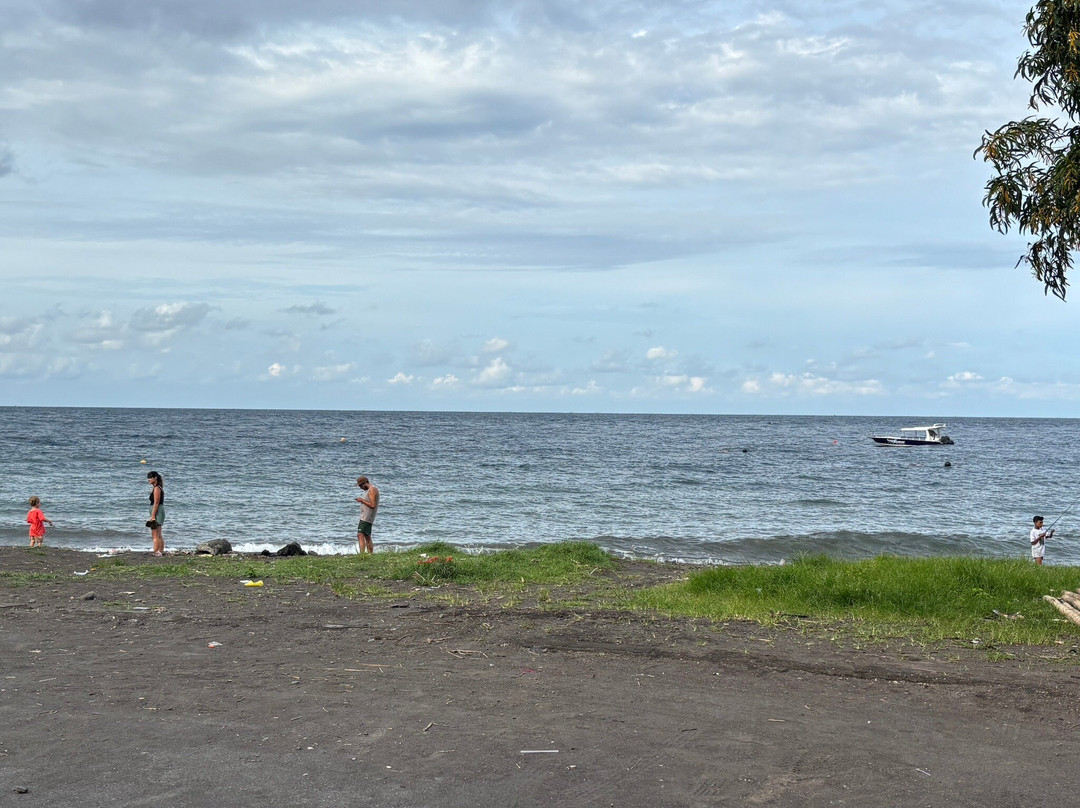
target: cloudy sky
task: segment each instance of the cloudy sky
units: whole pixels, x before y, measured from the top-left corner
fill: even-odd
[[[1017,0],[650,0],[646,2],[423,0],[0,0],[0,404],[648,412],[1073,416],[1080,401],[1077,306],[1048,296],[1017,262],[1025,239],[991,232],[981,200],[989,169],[971,156],[983,131],[1026,114],[1027,85],[1013,79],[1028,3]]]

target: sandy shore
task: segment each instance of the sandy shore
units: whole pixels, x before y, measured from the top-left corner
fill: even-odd
[[[107,581],[73,574],[91,567],[96,558],[71,551],[0,548],[0,571],[61,572],[61,580],[16,585],[0,578],[0,804],[29,806],[592,806],[833,805],[866,806],[1072,805],[1080,788],[1080,670],[1065,649],[1016,649],[1018,659],[997,662],[958,644],[935,649],[841,647],[801,632],[614,613],[556,611],[455,599],[450,605],[402,584],[400,597],[349,601],[320,586],[270,584],[254,590],[220,578]],[[633,584],[641,572],[628,562],[617,573]],[[131,554],[128,563],[173,563]]]

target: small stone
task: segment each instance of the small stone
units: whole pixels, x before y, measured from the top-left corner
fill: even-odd
[[[17,786],[12,789],[14,793],[20,794],[24,794],[29,793],[30,789],[27,787]]]
[[[86,601],[94,600],[96,597],[96,593],[92,591],[84,594],[81,598],[81,600]]]

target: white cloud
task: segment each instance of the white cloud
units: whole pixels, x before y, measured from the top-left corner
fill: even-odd
[[[103,311],[98,314],[76,320],[77,324],[71,332],[69,337],[71,341],[93,348],[104,350],[116,350],[122,347],[124,343],[125,328],[117,323],[114,319],[111,311]]]
[[[211,310],[211,306],[206,303],[177,302],[158,305],[157,307],[136,309],[131,318],[130,327],[134,330],[144,332],[170,332],[195,325],[203,320]]]
[[[70,376],[77,375],[82,369],[81,365],[73,358],[69,357],[54,357],[48,361],[45,367],[45,377],[62,376]]]
[[[620,350],[609,350],[589,365],[590,372],[605,373],[621,373],[630,372],[630,368],[626,353]]]
[[[0,349],[7,350],[27,350],[33,348],[39,343],[44,331],[44,324],[36,319],[25,321],[18,321],[14,318],[0,318]]]
[[[412,364],[424,367],[436,366],[446,364],[454,358],[456,350],[453,346],[436,342],[428,338],[412,344],[409,351],[409,360]]]
[[[504,339],[495,337],[487,340],[484,344],[482,350],[485,353],[497,353],[505,350],[510,347],[510,342]]]
[[[387,380],[389,384],[407,386],[412,384],[416,381],[417,377],[413,375],[404,373],[399,371],[395,376]]]
[[[658,377],[657,381],[663,387],[679,391],[685,393],[698,393],[711,392],[706,386],[706,378],[698,376],[691,376],[683,374],[669,374]]]
[[[344,363],[335,365],[317,367],[313,369],[312,376],[315,381],[335,381],[340,380],[350,375],[356,367],[354,363]]]
[[[983,381],[983,377],[977,373],[969,371],[964,371],[950,375],[947,379],[947,383],[957,385]]]
[[[884,395],[885,389],[881,382],[875,379],[857,380],[844,380],[832,379],[809,373],[797,375],[776,372],[769,375],[766,379],[752,378],[744,380],[740,389],[747,394],[770,396],[800,396],[815,397],[844,395],[858,397]]]
[[[457,387],[460,383],[461,380],[456,376],[452,374],[447,374],[447,375],[435,378],[432,383],[433,388],[450,388]]]
[[[647,349],[646,353],[646,358],[651,361],[665,360],[674,358],[677,354],[677,350],[670,350],[662,346],[658,346]]]
[[[496,357],[476,376],[476,383],[482,386],[496,386],[500,385],[510,377],[512,371],[509,365],[500,357]]]

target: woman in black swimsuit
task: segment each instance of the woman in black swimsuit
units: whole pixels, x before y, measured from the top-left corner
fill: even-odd
[[[152,471],[147,474],[147,482],[153,486],[149,499],[151,507],[150,518],[145,524],[151,529],[154,556],[162,556],[164,551],[164,540],[162,534],[162,526],[165,520],[165,499],[162,476],[157,472]]]

